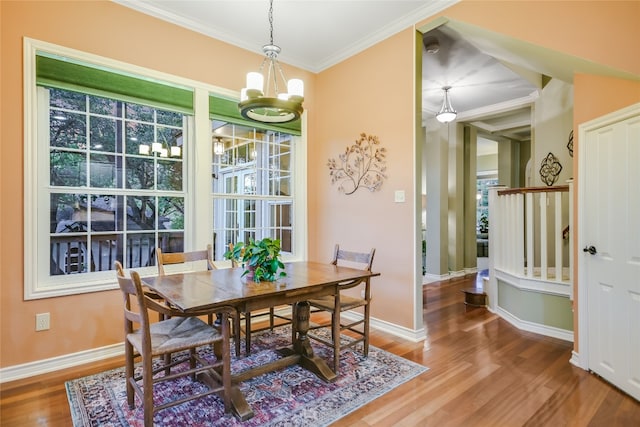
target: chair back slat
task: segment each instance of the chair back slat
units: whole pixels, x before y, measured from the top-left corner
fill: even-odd
[[[188,252],[164,253],[160,248],[156,248],[156,258],[159,275],[165,275],[164,266],[206,260],[207,262],[207,269],[209,270],[217,268],[213,264],[213,252],[212,247],[209,243],[206,250],[200,250]]]
[[[375,253],[375,248],[372,248],[369,253],[350,251],[340,249],[339,245],[335,245],[334,256],[332,263],[334,265],[338,265],[342,262],[347,262],[349,267],[360,268],[367,271],[371,271],[373,261]]]

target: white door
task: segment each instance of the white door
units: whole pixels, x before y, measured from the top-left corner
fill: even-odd
[[[584,350],[583,345],[587,347],[588,368],[640,401],[640,105],[625,110],[617,117],[613,116],[581,126],[579,151],[581,156],[580,175],[582,184],[580,213],[580,242],[584,250],[579,256],[581,262],[579,279],[581,284],[578,299],[587,299],[580,306],[580,318],[587,320],[580,323],[581,337],[586,337],[586,343],[580,340],[580,353]],[[586,326],[585,335],[581,334]]]

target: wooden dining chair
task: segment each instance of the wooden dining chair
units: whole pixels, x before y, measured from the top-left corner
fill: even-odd
[[[189,262],[206,261],[207,270],[213,270],[217,268],[213,262],[213,252],[212,245],[208,244],[206,250],[202,250],[187,252],[181,252],[165,253],[160,248],[156,248],[156,262],[159,275],[165,275],[165,266],[170,265],[183,264]],[[231,313],[229,317],[233,325],[232,332],[235,343],[236,356],[240,357],[240,313]],[[214,324],[213,314],[208,310],[203,312],[194,312],[190,315],[197,316],[202,316],[206,315],[210,325]],[[220,324],[221,320],[220,316],[217,316],[215,322],[216,325]],[[161,321],[166,315],[159,312]]]
[[[117,280],[122,293],[124,306],[125,355],[126,392],[129,409],[135,408],[135,394],[142,401],[145,427],[152,427],[154,413],[163,409],[215,393],[219,394],[223,401],[226,413],[231,410],[231,384],[229,327],[227,317],[233,308],[220,309],[224,321],[219,330],[207,324],[197,317],[173,317],[154,323],[150,323],[148,311],[157,301],[145,295],[138,272],[131,272],[131,278],[126,278],[121,264],[116,261]],[[198,375],[209,375],[208,390],[159,403],[154,402],[154,384],[189,375],[194,382]],[[221,356],[212,362],[198,354],[197,349],[204,346],[211,346],[215,344],[221,345]],[[160,363],[154,368],[153,359],[168,354],[175,354],[169,363]],[[135,375],[134,359],[138,357],[142,358],[142,374]],[[172,367],[188,362],[189,366],[186,370],[170,372]],[[159,374],[164,370],[165,374]]]
[[[341,350],[362,344],[364,357],[368,355],[369,344],[370,306],[371,299],[370,278],[367,277],[338,285],[336,294],[309,300],[312,313],[321,311],[331,313],[331,323],[312,324],[309,328],[308,337],[332,348],[334,357],[333,366],[335,372],[339,374],[339,358]],[[373,261],[375,253],[375,248],[371,249],[369,253],[348,251],[342,249],[336,244],[332,261],[332,265],[342,265],[353,268],[357,268],[367,271],[371,271]],[[347,321],[340,316],[342,312],[355,309],[363,306],[363,315],[352,321]],[[330,340],[313,332],[315,330],[331,327],[331,336]],[[340,340],[343,331],[349,331],[350,339]],[[352,296],[359,292],[358,296]]]
[[[169,265],[184,264],[188,262],[207,261],[207,271],[215,268],[212,262],[212,247],[209,243],[206,250],[202,250],[187,252],[181,252],[165,253],[158,246],[156,249],[156,262],[159,275],[165,275],[165,266]],[[213,324],[213,317],[212,313],[203,313],[207,316],[209,324]],[[162,314],[160,314],[160,320],[162,320]],[[154,297],[152,294],[148,296]]]

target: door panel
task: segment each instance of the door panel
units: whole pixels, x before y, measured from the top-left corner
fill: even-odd
[[[640,117],[636,116],[631,118],[587,132],[583,147],[585,159],[584,220],[584,240],[587,246],[595,246],[596,253],[583,252],[585,277],[581,280],[587,280],[588,340],[589,368],[640,401],[640,167]]]

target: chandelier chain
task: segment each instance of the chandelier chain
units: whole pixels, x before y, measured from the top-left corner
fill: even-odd
[[[270,31],[270,44],[273,45],[274,45],[273,36],[273,0],[270,0],[270,7],[268,17],[269,17]]]

